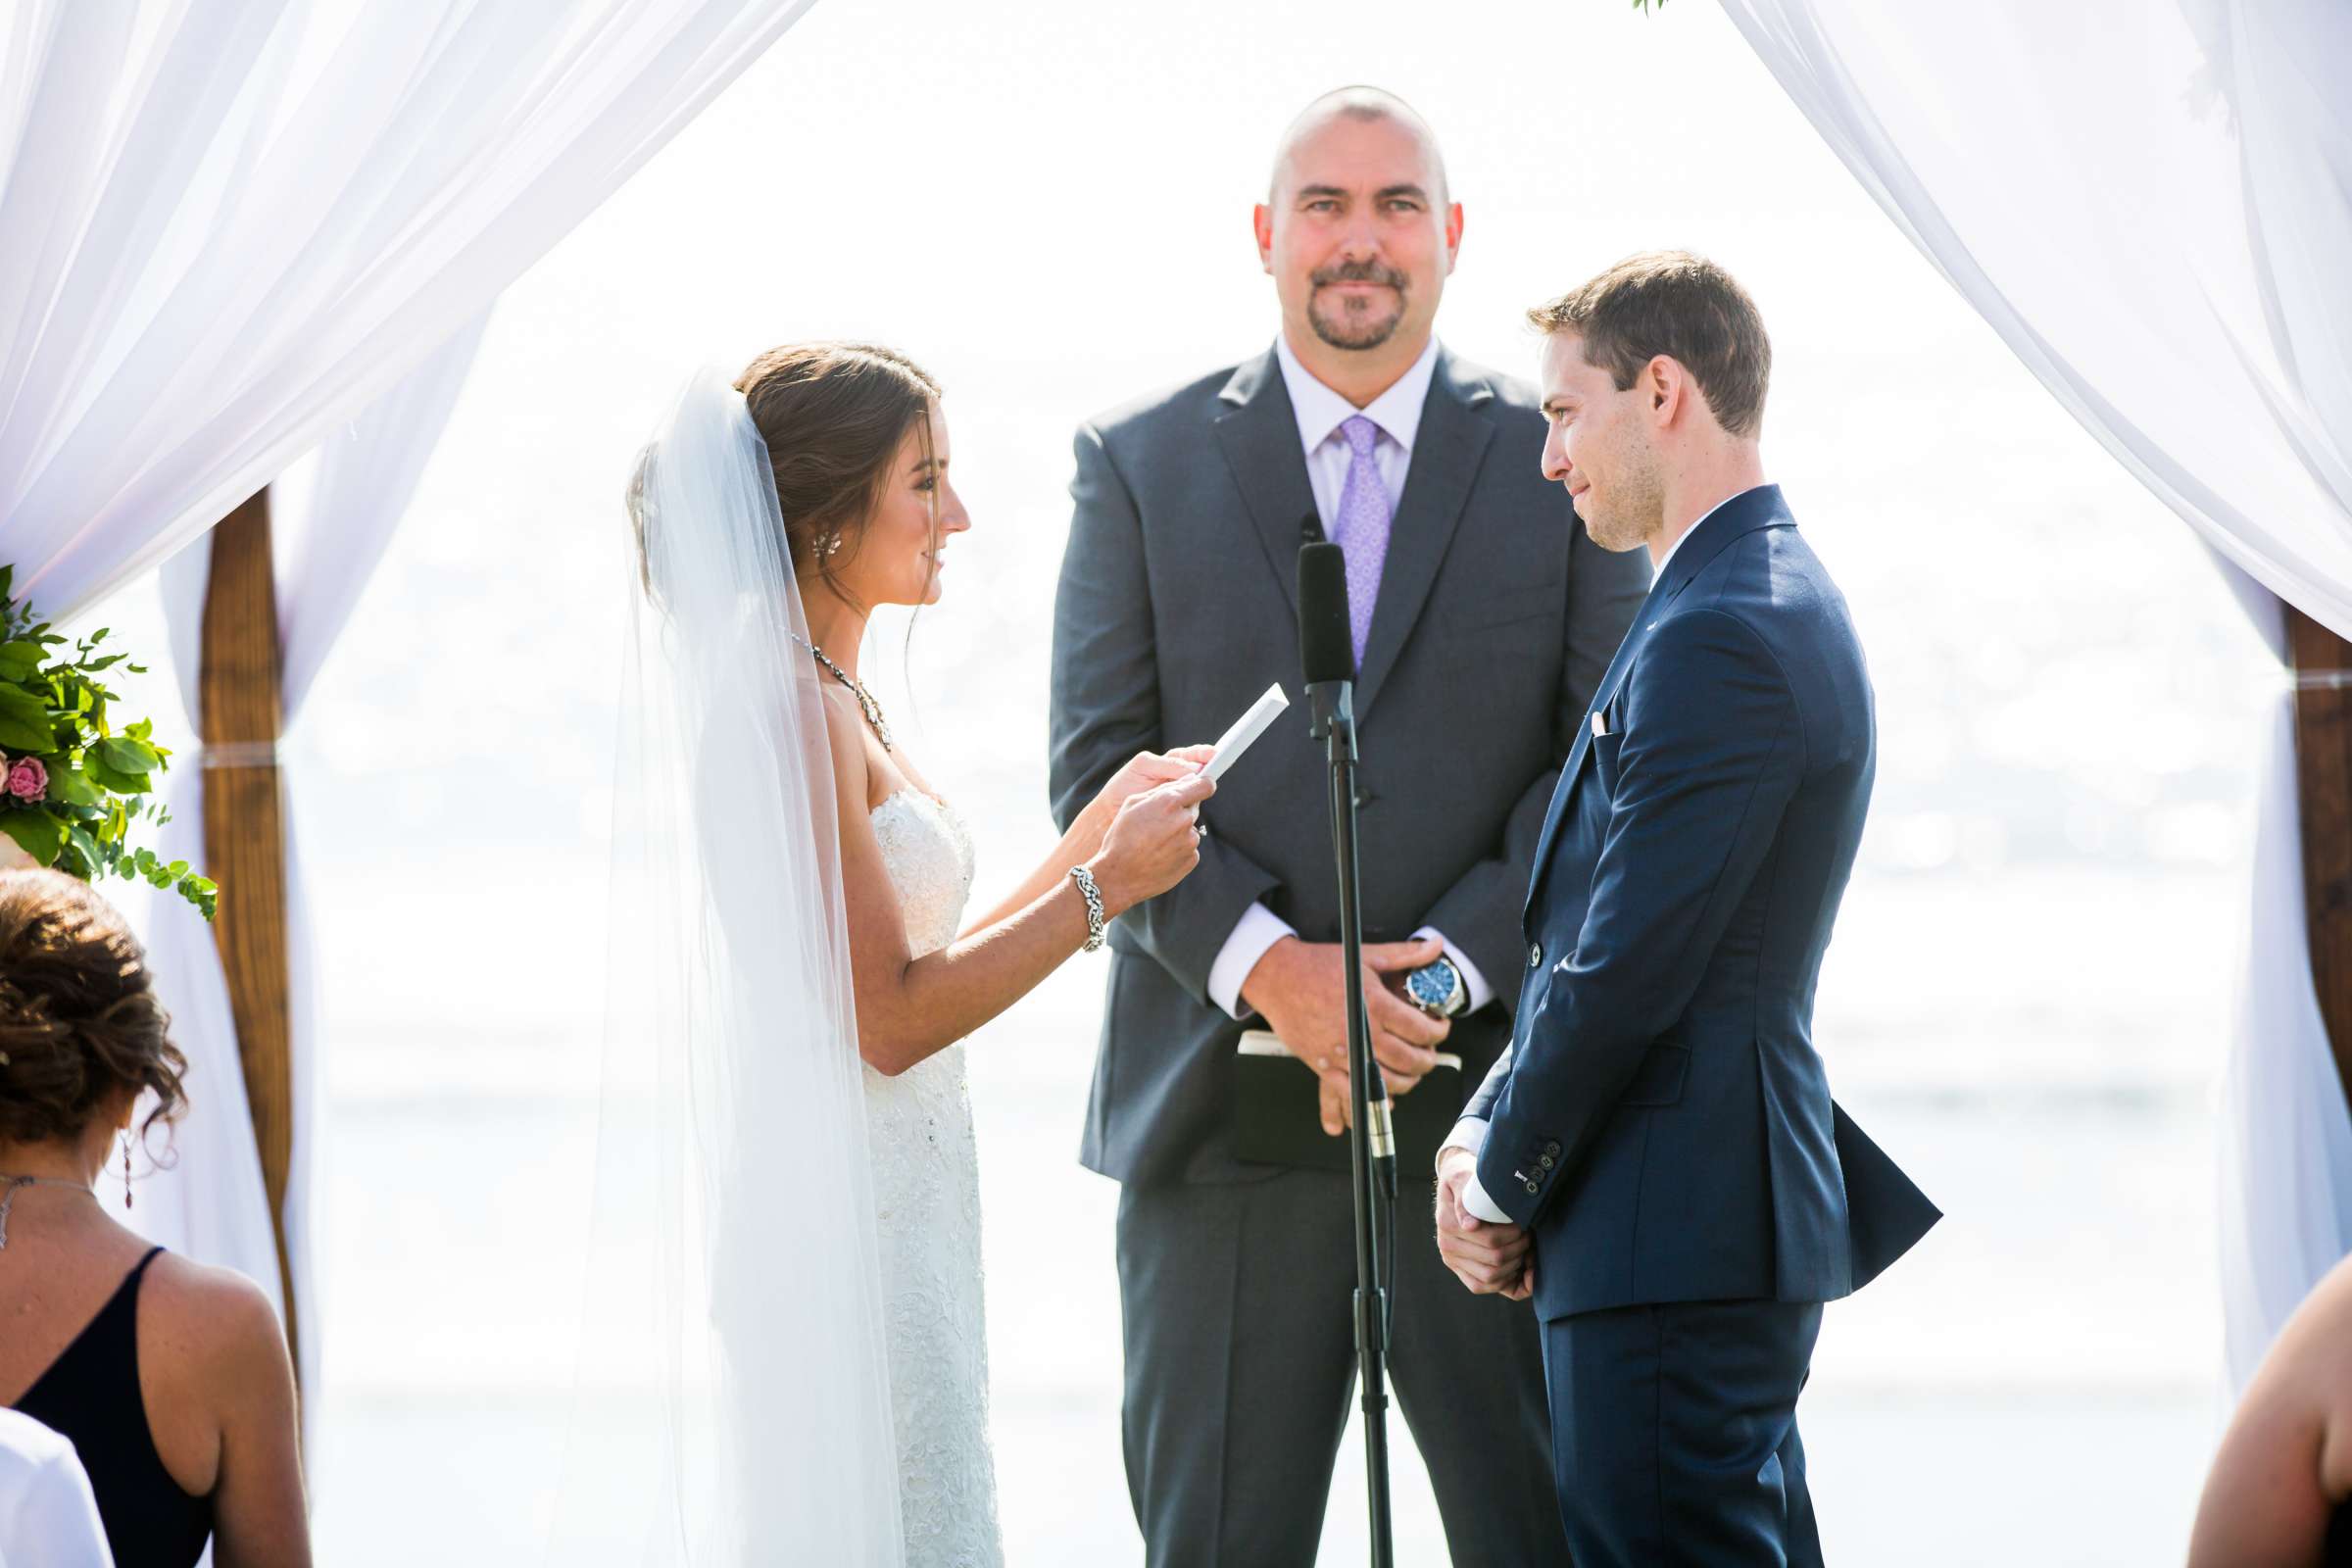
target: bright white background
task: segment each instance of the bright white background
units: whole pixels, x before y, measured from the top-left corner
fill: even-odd
[[[876,336],[911,353],[947,382],[960,485],[976,520],[900,669],[904,619],[885,621],[873,650],[891,718],[980,831],[983,886],[1003,886],[1051,843],[1043,787],[1048,625],[1074,423],[1095,410],[1262,350],[1276,318],[1247,229],[1278,130],[1317,91],[1361,79],[1401,91],[1438,125],[1469,227],[1439,325],[1456,351],[1521,375],[1533,368],[1519,311],[1639,247],[1689,245],[1730,266],[1760,301],[1777,345],[1766,458],[1853,604],[1879,687],[1883,760],[1870,833],[1824,983],[1818,1036],[1843,1099],[1951,1215],[1891,1276],[1830,1315],[1803,1413],[1828,1549],[1843,1561],[2143,1563],[2178,1556],[2217,1420],[2209,1095],[2241,915],[2247,794],[2266,664],[2187,533],[2072,424],[1858,191],[1715,10],[1682,0],[1647,18],[1613,0],[1470,6],[1052,3],[990,13],[945,0],[826,0],[634,182],[507,294],[413,517],[305,715],[304,846],[317,878],[327,1023],[320,1200],[326,1423],[315,1474],[321,1560],[345,1564],[528,1561],[560,1456],[607,942],[604,855],[623,592],[621,479],[662,400],[694,360],[808,336]],[[1019,1564],[1140,1562],[1120,1469],[1111,1188],[1074,1163],[1102,970],[1081,960],[975,1042],[972,1071],[986,1186],[997,1435],[1009,1556]],[[1400,1559],[1444,1560],[1427,1483],[1399,1445]],[[1325,1561],[1360,1561],[1360,1460],[1340,1459]],[[105,615],[149,636],[152,603],[134,594]],[[796,1151],[777,1149],[775,1200],[795,1200]]]

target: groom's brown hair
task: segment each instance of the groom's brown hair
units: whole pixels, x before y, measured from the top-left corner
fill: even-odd
[[[1691,373],[1721,428],[1735,436],[1752,439],[1760,429],[1770,375],[1771,346],[1759,311],[1741,286],[1718,265],[1686,251],[1655,251],[1629,257],[1573,290],[1528,311],[1528,319],[1545,334],[1572,332],[1582,337],[1585,362],[1609,371],[1618,390],[1630,390],[1641,370],[1659,355],[1672,358]]]

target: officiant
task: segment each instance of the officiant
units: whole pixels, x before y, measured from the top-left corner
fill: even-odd
[[[1393,94],[1355,86],[1317,99],[1284,133],[1253,232],[1282,314],[1278,338],[1262,355],[1096,417],[1077,433],[1073,518],[1055,605],[1050,790],[1064,824],[1136,751],[1213,739],[1275,678],[1298,702],[1296,557],[1300,543],[1329,538],[1346,552],[1354,647],[1368,1011],[1401,1127],[1393,1376],[1401,1410],[1428,1467],[1455,1562],[1563,1561],[1536,1323],[1515,1303],[1462,1292],[1442,1267],[1430,1231],[1433,1154],[1464,1098],[1505,1045],[1527,959],[1517,925],[1537,836],[1575,726],[1648,586],[1644,556],[1600,552],[1539,467],[1545,430],[1531,387],[1446,352],[1433,326],[1464,231],[1431,127]],[[1122,1185],[1115,1243],[1125,1329],[1125,1469],[1151,1564],[1312,1562],[1352,1382],[1353,1233],[1348,1168],[1343,977],[1325,759],[1295,712],[1254,745],[1204,808],[1200,865],[1184,884],[1113,924],[1108,997],[1080,1158]]]

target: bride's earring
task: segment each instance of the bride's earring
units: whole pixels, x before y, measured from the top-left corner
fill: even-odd
[[[828,557],[838,553],[843,543],[843,536],[837,531],[831,535],[824,548],[824,553]]]
[[[133,1206],[134,1202],[131,1184],[131,1152],[126,1131],[122,1134],[122,1151],[123,1163],[125,1205],[126,1210]]]

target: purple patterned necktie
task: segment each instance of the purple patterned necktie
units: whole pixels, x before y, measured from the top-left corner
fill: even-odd
[[[1333,537],[1344,551],[1354,657],[1360,674],[1392,527],[1391,501],[1374,456],[1380,428],[1370,417],[1357,414],[1340,425],[1352,454],[1341,497]]]

